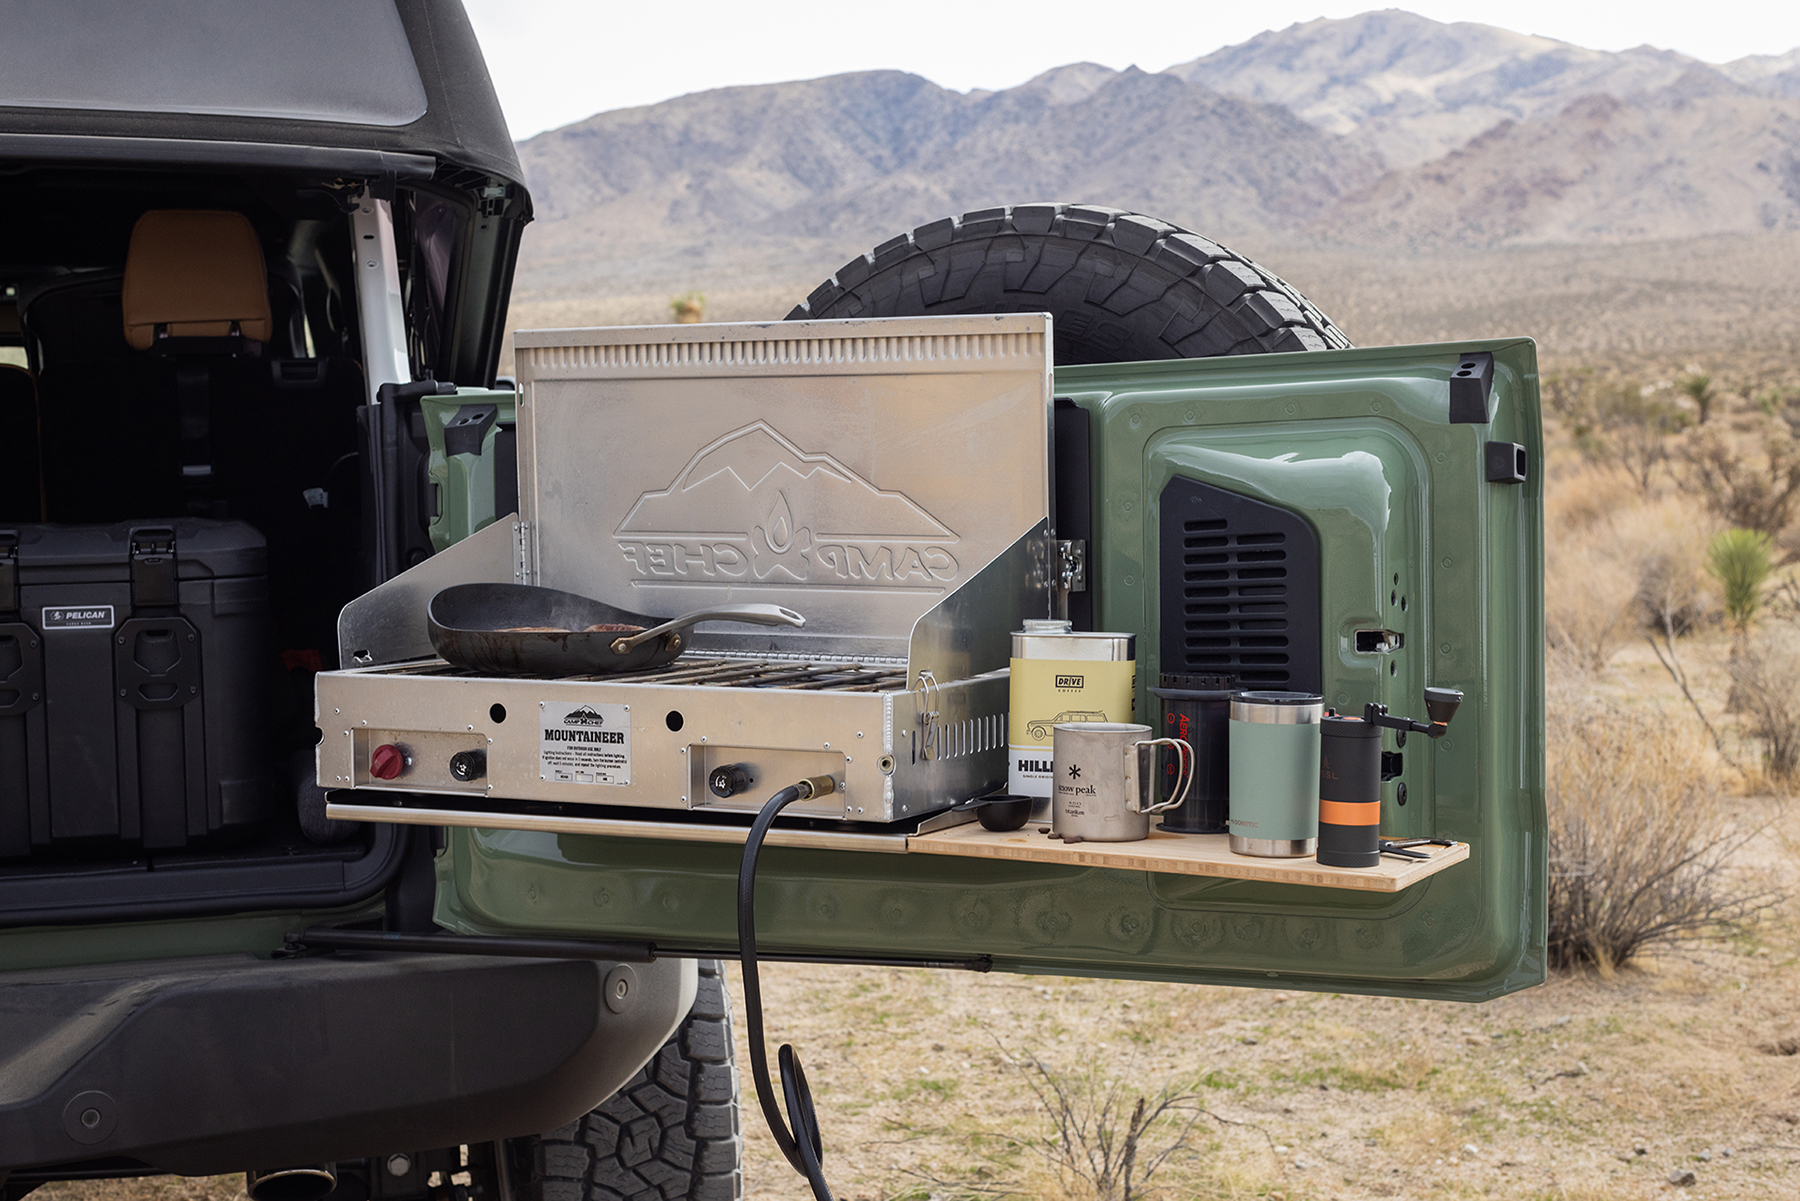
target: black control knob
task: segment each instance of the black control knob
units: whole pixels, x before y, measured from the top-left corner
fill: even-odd
[[[724,799],[737,795],[747,790],[754,782],[746,764],[730,764],[713,769],[708,778],[708,789],[717,797]]]
[[[466,783],[481,779],[487,774],[487,753],[482,750],[466,750],[452,756],[449,763],[450,774],[457,781]]]

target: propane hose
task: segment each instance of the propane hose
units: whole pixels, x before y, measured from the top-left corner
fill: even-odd
[[[836,792],[836,782],[828,775],[803,780],[774,794],[763,806],[752,825],[745,844],[738,877],[737,918],[750,1059],[759,1102],[770,1131],[790,1165],[808,1181],[816,1201],[833,1201],[822,1171],[822,1141],[811,1092],[800,1059],[790,1044],[781,1045],[778,1054],[779,1072],[788,1118],[785,1122],[776,1104],[764,1047],[763,1018],[755,936],[754,897],[755,876],[762,844],[776,816],[791,803]]]

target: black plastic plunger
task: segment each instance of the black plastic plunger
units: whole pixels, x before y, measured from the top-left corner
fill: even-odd
[[[1162,723],[1159,736],[1184,739],[1193,750],[1194,776],[1187,798],[1180,806],[1166,812],[1158,828],[1175,833],[1227,833],[1229,793],[1229,712],[1236,681],[1232,675],[1193,675],[1164,673],[1151,693],[1162,700]],[[1163,800],[1173,795],[1178,773],[1174,755],[1161,755],[1158,762],[1164,762]]]

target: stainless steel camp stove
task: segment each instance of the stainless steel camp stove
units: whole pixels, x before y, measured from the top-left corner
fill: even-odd
[[[518,334],[520,511],[353,602],[339,622],[343,661],[358,666],[318,676],[319,774],[337,816],[365,818],[435,806],[488,826],[531,825],[576,807],[752,813],[771,793],[804,776],[833,775],[843,791],[789,809],[798,816],[884,823],[916,818],[1005,783],[1009,632],[1048,610],[1053,544],[1049,528],[1050,336],[1044,315],[569,330]],[[423,605],[440,586],[470,580],[516,580],[587,595],[633,612],[664,616],[726,602],[770,601],[805,615],[804,630],[702,624],[676,662],[653,673],[550,679],[483,676],[454,668],[430,654]]]

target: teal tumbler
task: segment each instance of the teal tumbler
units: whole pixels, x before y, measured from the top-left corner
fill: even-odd
[[[1232,697],[1229,724],[1230,791],[1228,829],[1230,849],[1237,854],[1265,857],[1301,857],[1315,854],[1318,837],[1322,696],[1294,692],[1242,691]]]

